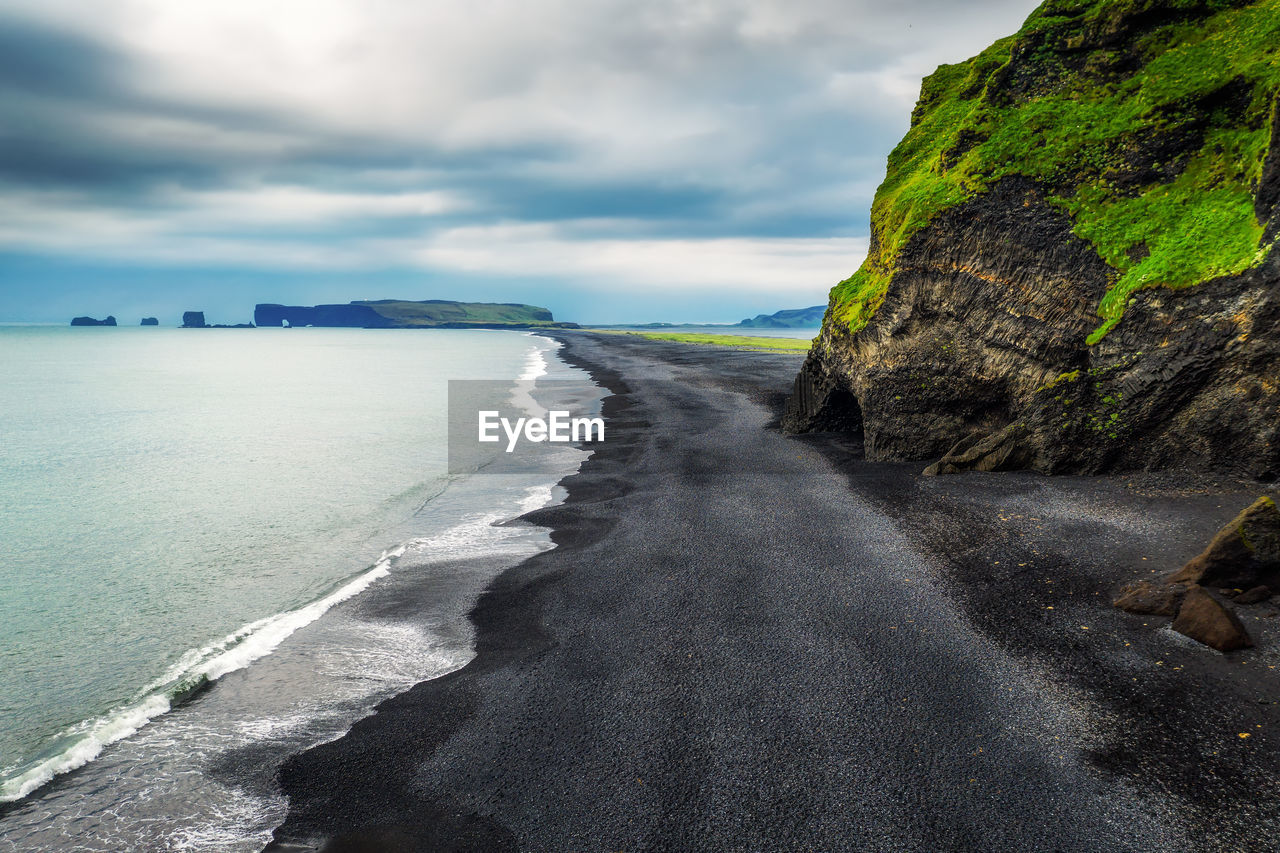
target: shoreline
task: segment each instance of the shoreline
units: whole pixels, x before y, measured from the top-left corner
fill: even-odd
[[[385,713],[403,707],[416,708],[422,697],[412,695],[433,687],[447,687],[453,682],[495,669],[548,645],[549,640],[531,614],[518,614],[519,604],[509,599],[528,582],[537,585],[555,578],[519,577],[530,558],[504,571],[488,585],[468,614],[474,628],[473,658],[464,668],[421,683],[379,705],[371,716],[356,722],[341,740],[345,740],[355,729]],[[317,839],[315,843],[281,838],[281,830],[289,821],[276,829],[275,838],[263,851],[305,851],[338,845],[336,849],[395,851],[404,850],[507,849],[505,833],[467,815],[455,815],[443,810],[430,814],[441,828],[421,838],[406,838],[399,829],[363,831],[344,839]],[[604,537],[604,530],[597,533],[558,520],[557,511],[570,504],[606,498],[599,489],[582,487],[579,481],[586,466],[598,466],[600,454],[626,444],[610,439],[574,473],[556,483],[568,493],[559,505],[530,512],[516,519],[549,528],[555,552]],[[600,407],[613,437],[628,406],[622,400],[628,389],[618,374],[574,358],[564,337],[538,332],[562,344],[554,354],[568,365],[586,371],[605,394]],[[465,719],[470,710],[470,697],[464,696],[440,702],[445,729],[424,726],[430,739],[443,739],[451,717]],[[289,758],[281,768],[282,776],[311,750]]]
[[[577,465],[580,454],[569,453],[492,479],[491,472],[475,482],[470,475],[430,481],[425,502],[403,500],[387,545],[362,568],[281,611],[255,617],[225,634],[191,647],[136,692],[135,699],[86,718],[69,730],[78,737],[47,751],[50,756],[14,778],[28,784],[0,803],[0,845],[43,847],[73,823],[86,849],[113,849],[126,837],[136,848],[159,849],[178,839],[202,839],[196,849],[260,849],[285,812],[269,778],[287,755],[337,736],[382,700],[436,674],[463,665],[471,655],[468,611],[491,577],[550,545],[544,530],[525,525],[493,526],[554,500],[556,482]],[[559,342],[522,333],[514,340],[523,360],[512,362],[512,390],[542,374],[573,378],[585,402],[590,384],[555,357]],[[135,780],[165,789],[139,795]],[[411,612],[402,605],[406,598],[415,602]],[[570,392],[547,391],[558,399]]]
[[[787,386],[777,387],[799,357],[643,341],[607,341],[586,332],[557,334],[561,358],[584,369],[603,387],[611,439],[563,485],[565,503],[524,517],[551,530],[556,547],[501,574],[473,609],[476,656],[466,667],[388,700],[342,738],[289,759],[280,775],[291,809],[267,850],[607,849],[621,846],[726,849],[857,843],[877,849],[1032,849],[1050,834],[1060,849],[1214,848],[1267,837],[1280,823],[1276,808],[1251,805],[1250,794],[1275,782],[1277,747],[1264,735],[1278,720],[1276,678],[1250,674],[1276,664],[1269,647],[1229,659],[1189,646],[1110,608],[1108,591],[1145,564],[1171,570],[1239,509],[1231,485],[1173,498],[1157,476],[1153,498],[1115,478],[1050,478],[1016,474],[921,478],[918,464],[863,463],[838,436],[782,437],[775,428]],[[676,418],[730,429],[755,456],[725,456],[731,443],[669,430]],[[788,490],[755,489],[744,504],[722,488],[744,477]],[[697,415],[679,386],[692,377],[708,390],[687,393],[723,411]],[[728,519],[743,542],[720,543]],[[1262,726],[1241,750],[1243,726]]]

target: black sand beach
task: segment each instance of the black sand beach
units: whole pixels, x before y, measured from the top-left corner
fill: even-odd
[[[279,777],[292,807],[270,850],[382,851],[839,850],[982,851],[1273,850],[1280,825],[1275,608],[1242,609],[1260,648],[1225,657],[1109,606],[1119,583],[1178,567],[1259,491],[1166,475],[1135,478],[1054,478],[1013,473],[921,478],[922,464],[866,463],[847,437],[782,435],[776,421],[802,356],[689,346],[585,333],[559,333],[567,356],[607,387],[608,440],[566,485],[568,501],[528,517],[551,528],[558,547],[504,573],[474,609],[478,654],[470,666],[387,701],[343,738],[290,759]]]

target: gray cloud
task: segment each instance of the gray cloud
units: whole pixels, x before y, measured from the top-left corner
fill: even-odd
[[[0,26],[0,189],[11,197],[0,217],[0,250],[103,257],[118,263],[173,263],[184,254],[242,270],[272,268],[272,240],[278,241],[278,266],[290,267],[314,253],[357,266],[369,258],[448,274],[452,258],[480,265],[476,234],[507,235],[545,261],[555,244],[598,240],[673,241],[722,240],[717,251],[741,247],[743,264],[757,263],[765,240],[797,252],[796,237],[848,242],[847,262],[834,262],[836,243],[813,245],[823,275],[847,274],[867,233],[867,210],[889,149],[904,130],[921,76],[942,61],[959,61],[1017,26],[1035,4],[1026,0],[961,3],[919,0],[889,4],[858,0],[589,0],[496,0],[488,4],[309,2],[110,0],[7,0]],[[228,198],[269,211],[243,228],[223,210]],[[404,201],[422,194],[448,196],[450,204],[414,211]],[[493,229],[511,224],[538,226],[537,235]],[[55,240],[34,228],[60,230]]]
[[[20,92],[56,97],[69,97],[81,100],[97,97],[112,97],[117,91],[112,79],[127,60],[123,55],[85,36],[14,16],[0,14],[0,87],[7,95]]]

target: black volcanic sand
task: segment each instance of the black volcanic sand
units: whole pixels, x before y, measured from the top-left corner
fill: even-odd
[[[567,486],[567,503],[528,516],[552,529],[559,547],[512,568],[496,581],[474,609],[478,655],[468,667],[387,701],[343,738],[290,759],[279,774],[292,808],[271,849],[345,851],[885,850],[954,851],[1274,850],[1280,829],[1280,726],[1276,610],[1266,605],[1241,611],[1261,649],[1223,656],[1167,631],[1167,620],[1123,614],[1108,605],[1119,583],[1176,569],[1259,491],[1177,477],[1059,478],[1004,473],[921,478],[922,464],[866,463],[855,441],[839,436],[784,437],[776,416],[802,358],[583,333],[560,333],[565,355],[610,389],[607,440]]]

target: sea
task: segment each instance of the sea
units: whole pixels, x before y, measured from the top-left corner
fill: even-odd
[[[453,330],[87,328],[0,326],[0,851],[258,851],[285,816],[288,803],[275,787],[275,772],[285,757],[340,736],[379,702],[417,683],[464,667],[474,654],[468,611],[488,583],[505,569],[552,546],[547,530],[515,519],[564,498],[558,481],[578,468],[590,450],[572,446],[545,449],[532,464],[448,472],[446,437],[448,380],[510,381],[514,399],[537,399],[541,388],[584,387],[572,404],[585,415],[598,414],[603,391],[558,357],[556,341],[524,332]]]

